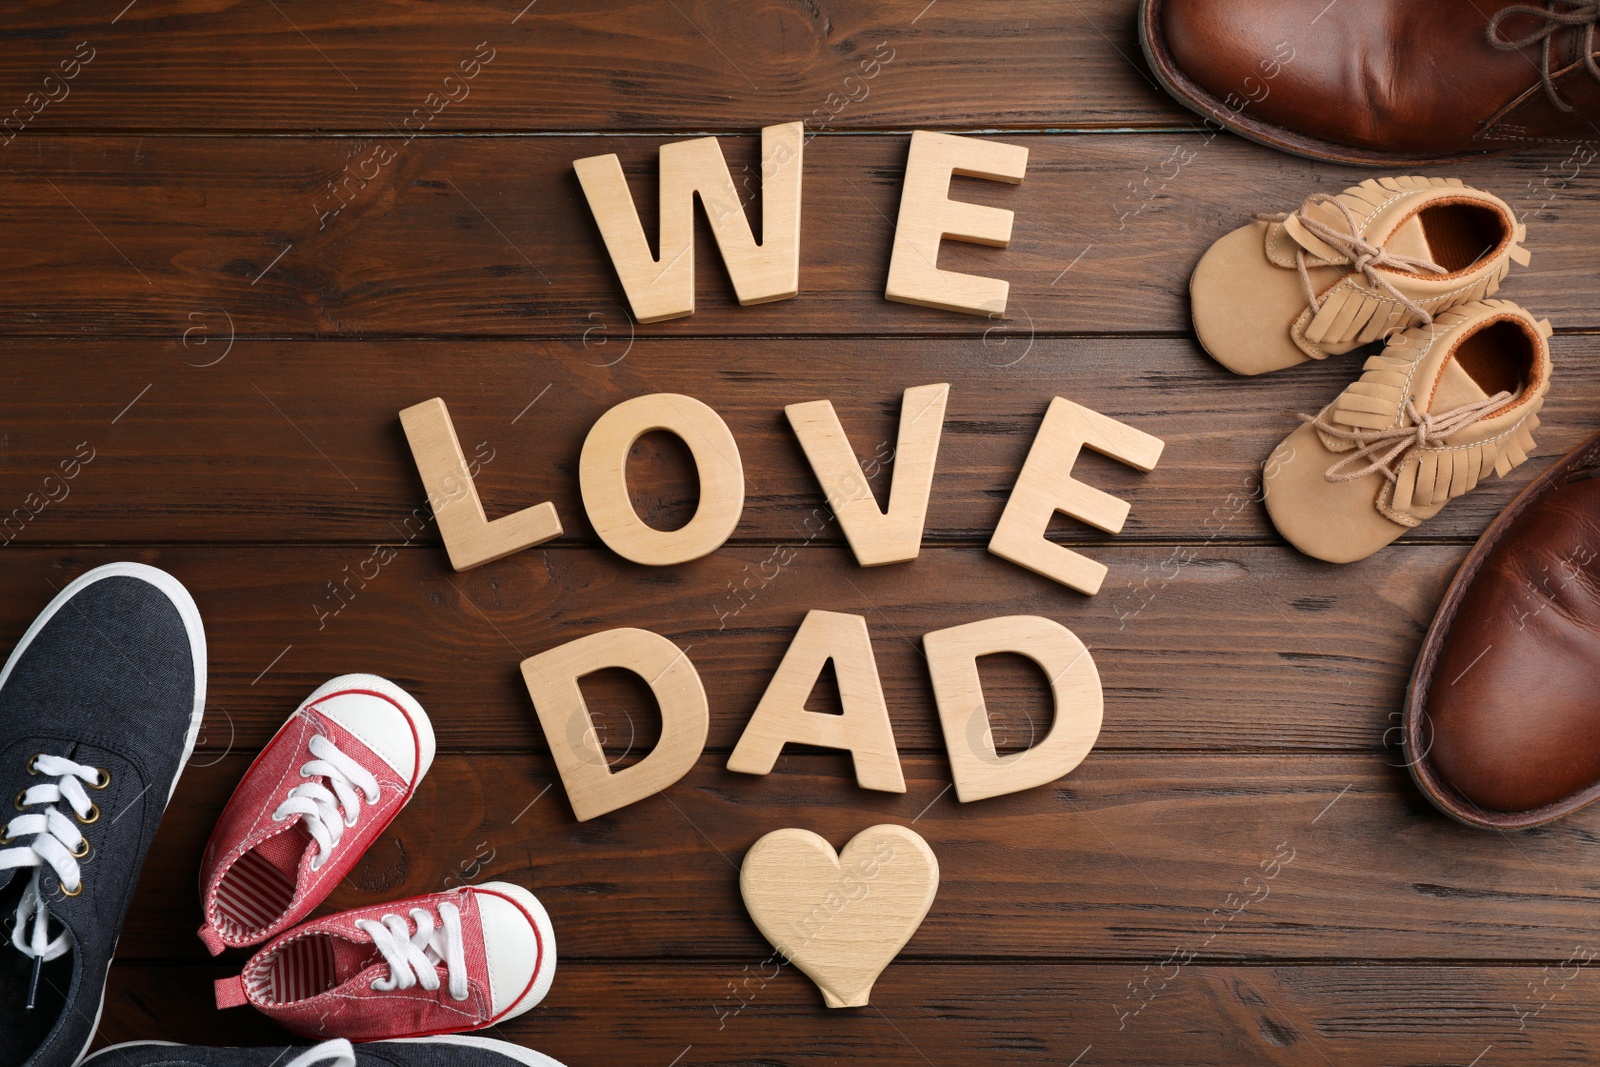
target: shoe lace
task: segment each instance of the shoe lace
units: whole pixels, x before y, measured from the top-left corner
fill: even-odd
[[[354,826],[359,818],[362,797],[369,804],[375,804],[381,796],[376,777],[323,735],[316,735],[310,740],[309,750],[313,758],[300,768],[301,777],[319,779],[294,787],[272,815],[272,821],[279,822],[295,815],[301,816],[304,825],[318,844],[319,850],[311,865],[313,870],[319,869],[326,861],[341,838],[345,829]]]
[[[1413,450],[1441,446],[1448,436],[1484,418],[1492,411],[1508,402],[1514,394],[1503,390],[1485,400],[1460,406],[1438,414],[1418,411],[1413,398],[1405,399],[1404,412],[1411,423],[1376,431],[1365,431],[1343,427],[1324,418],[1300,413],[1289,413],[1332,437],[1358,445],[1356,450],[1341,458],[1326,470],[1325,479],[1332,484],[1353,481],[1374,473],[1380,473],[1391,483],[1398,481],[1398,471]],[[1354,470],[1363,460],[1367,464]]]
[[[442,962],[447,968],[450,996],[459,1002],[468,998],[468,988],[460,913],[455,904],[440,903],[438,910],[443,926],[436,927],[433,915],[421,908],[411,908],[410,916],[417,929],[413,934],[404,917],[397,914],[383,915],[381,923],[370,919],[357,920],[355,925],[369,935],[390,969],[390,977],[372,981],[372,988],[379,991],[404,990],[420,984],[423,989],[431,992],[441,988],[436,966]]]
[[[22,790],[15,799],[15,808],[25,813],[12,819],[0,834],[0,870],[30,868],[34,870],[18,904],[11,943],[21,952],[35,961],[35,976],[28,1000],[31,1008],[41,963],[62,957],[71,946],[65,929],[52,939],[49,933],[49,917],[40,882],[46,867],[54,870],[65,896],[77,896],[83,889],[79,861],[87,857],[91,847],[77,825],[95,823],[100,817],[100,807],[90,800],[84,787],[99,790],[110,784],[110,773],[62,757],[39,753],[26,764],[30,774],[57,777],[55,782],[44,782]],[[62,813],[56,805],[63,802],[71,809],[77,821]],[[26,838],[26,843],[6,848]],[[43,806],[43,811],[26,810]]]
[[[1432,324],[1433,318],[1424,308],[1401,293],[1377,268],[1386,267],[1396,270],[1447,274],[1445,267],[1426,259],[1397,254],[1365,240],[1360,234],[1360,223],[1349,206],[1332,194],[1318,193],[1312,195],[1296,213],[1256,214],[1257,221],[1283,223],[1293,216],[1300,225],[1351,261],[1354,269],[1361,271],[1374,288],[1383,290],[1426,323]],[[1312,311],[1320,311],[1322,306],[1313,287],[1306,261],[1306,249],[1296,247],[1296,265]],[[1311,206],[1324,203],[1333,205],[1342,213],[1347,229],[1342,231],[1309,214]]]
[[[1538,43],[1541,48],[1540,71],[1542,87],[1552,104],[1562,112],[1573,113],[1576,108],[1562,98],[1555,85],[1551,67],[1554,36],[1567,27],[1582,27],[1583,43],[1583,62],[1591,75],[1600,80],[1600,65],[1595,61],[1596,25],[1600,20],[1600,0],[1553,0],[1552,5],[1545,7],[1523,4],[1503,8],[1490,19],[1488,30],[1489,42],[1494,48],[1505,51],[1520,50]],[[1507,38],[1501,33],[1504,21],[1516,17],[1528,17],[1541,20],[1538,28],[1518,38]]]
[[[298,1055],[286,1063],[283,1067],[310,1067],[314,1064],[328,1063],[343,1067],[355,1067],[356,1061],[354,1050],[349,1040],[342,1038],[323,1042],[307,1048]]]

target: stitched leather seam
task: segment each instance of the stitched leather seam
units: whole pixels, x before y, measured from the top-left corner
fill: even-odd
[[[1486,140],[1511,140],[1542,144],[1561,143],[1579,144],[1592,142],[1595,138],[1567,137],[1539,137],[1533,136],[1495,135],[1485,137]]]
[[[1501,432],[1474,442],[1452,446],[1446,446],[1435,448],[1422,448],[1417,451],[1433,454],[1442,454],[1463,451],[1483,445],[1494,443],[1516,433],[1526,422],[1529,416],[1535,414],[1535,411],[1529,411],[1520,416],[1516,423]]]
[[[1395,194],[1374,208],[1362,218],[1362,229],[1364,237],[1366,227],[1378,213],[1394,203],[1414,193],[1423,192],[1423,190],[1411,190]],[[1275,223],[1277,230],[1268,249],[1269,262],[1271,253],[1277,249],[1279,241],[1286,231],[1281,223]],[[1327,260],[1308,252],[1308,257],[1317,260],[1319,265],[1332,266],[1350,263],[1348,259]]]
[[[1381,303],[1397,306],[1403,306],[1397,301],[1379,291],[1364,289],[1356,280],[1358,276],[1353,273],[1348,275],[1322,294],[1324,302],[1342,288],[1347,287],[1367,298],[1373,299]],[[1481,278],[1443,293],[1434,296],[1417,299],[1416,303],[1427,305],[1449,300],[1483,283],[1485,279]]]

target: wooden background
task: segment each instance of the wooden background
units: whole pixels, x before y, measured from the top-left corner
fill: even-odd
[[[1600,871],[1594,812],[1514,837],[1466,829],[1442,818],[1412,788],[1396,745],[1401,695],[1421,633],[1465,549],[1520,485],[1599,426],[1594,252],[1600,221],[1587,147],[1463,164],[1447,171],[1505,197],[1528,222],[1533,261],[1502,292],[1554,321],[1556,374],[1536,459],[1365,563],[1339,568],[1304,560],[1275,537],[1258,502],[1258,463],[1292,426],[1282,409],[1315,410],[1355,372],[1350,358],[1242,381],[1205,359],[1187,332],[1186,276],[1207,244],[1246,218],[1369,177],[1214,135],[1154,89],[1137,53],[1131,0],[761,0],[520,1],[65,0],[7,5],[0,17],[0,112],[18,106],[87,41],[94,58],[0,153],[0,509],[28,518],[0,552],[0,638],[10,644],[58,587],[91,565],[129,557],[170,569],[192,589],[208,624],[211,696],[203,742],[158,836],[113,968],[101,1040],[275,1041],[283,1035],[259,1015],[212,1009],[209,985],[244,959],[208,960],[198,940],[197,857],[216,815],[252,754],[312,687],[341,671],[379,671],[413,691],[433,716],[442,752],[418,797],[329,904],[362,905],[492,876],[531,886],[554,916],[562,960],[547,1002],[501,1032],[571,1064],[1472,1064],[1591,1063],[1599,1027]],[[755,164],[761,125],[808,119],[800,298],[741,310],[701,223],[697,314],[634,327],[570,167],[575,157],[619,152],[652,235],[658,144],[716,132],[736,173]],[[926,631],[1011,611],[1057,618],[1091,646],[1107,695],[1101,743],[1079,770],[1048,788],[965,806],[954,802],[918,641]],[[915,825],[938,853],[945,878],[929,918],[862,1011],[829,1012],[804,976],[761,966],[771,953],[739,905],[736,865],[762,832],[804,825],[838,842],[883,819]],[[711,741],[697,769],[666,793],[586,825],[574,822],[516,670],[522,657],[613,625],[649,627],[688,648],[712,699]],[[745,456],[747,510],[731,544],[693,565],[649,571],[600,549],[577,501],[575,463],[587,426],[613,403],[650,391],[686,391],[723,413]],[[838,754],[790,751],[770,778],[730,775],[722,763],[807,608],[868,616],[909,783],[903,798],[858,791]],[[1048,401],[1059,393],[1163,437],[1168,451],[1149,476],[1088,456],[1081,472],[1134,506],[1119,538],[1061,521],[1055,531],[1111,567],[1102,594],[1088,599],[985,554],[985,544]],[[956,196],[1017,212],[1009,250],[947,244],[940,265],[1010,279],[1009,312],[992,321],[888,303],[881,298],[910,129],[990,135],[1031,151],[1021,187],[957,179]],[[922,558],[907,566],[859,570],[826,513],[781,406],[831,397],[861,454],[892,438],[902,389],[941,380],[953,386]],[[396,412],[443,395],[470,450],[484,442],[479,488],[492,515],[553,499],[569,532],[562,540],[458,576],[428,524]],[[686,518],[696,490],[681,447],[647,437],[630,467],[636,505],[660,526]],[[984,669],[1001,747],[1023,747],[1041,728],[1042,679],[1000,656]],[[649,748],[653,707],[624,676],[589,683],[610,753],[625,763]],[[396,131],[461,62],[493,56],[414,140]],[[94,459],[37,515],[26,502],[61,459],[91,448]],[[332,592],[383,544],[399,550],[375,578]],[[330,183],[362,173],[336,217]],[[770,580],[768,558],[784,544],[796,559]]]

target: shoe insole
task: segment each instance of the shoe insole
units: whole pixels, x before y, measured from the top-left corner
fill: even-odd
[[[1534,362],[1534,344],[1522,325],[1514,321],[1503,320],[1493,322],[1471,334],[1456,346],[1453,358],[1488,396],[1505,390],[1514,394],[1521,391],[1529,376]]]
[[[1460,202],[1439,204],[1425,208],[1416,216],[1428,249],[1429,258],[1453,274],[1467,269],[1498,248],[1505,236],[1504,220],[1498,212],[1486,206]]]
[[[1458,343],[1441,372],[1429,409],[1435,413],[1442,413],[1456,407],[1480,401],[1503,391],[1517,397],[1528,383],[1534,360],[1534,344],[1520,323],[1502,320],[1489,323]]]
[[[290,942],[277,952],[267,978],[268,1000],[278,1004],[291,1004],[319,994],[337,985],[337,969],[333,938],[313,935]]]
[[[335,936],[322,935],[300,938],[285,945],[274,956],[267,978],[268,999],[279,1004],[289,1004],[315,996],[334,988],[382,959],[381,954],[371,944],[359,944]]]
[[[297,823],[287,830],[268,839],[236,861],[224,875],[218,887],[216,905],[225,929],[230,933],[241,936],[264,930],[285,912],[293,901],[301,858],[314,842],[302,825]]]

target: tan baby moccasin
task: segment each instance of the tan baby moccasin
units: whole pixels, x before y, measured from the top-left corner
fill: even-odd
[[[1262,216],[1217,241],[1202,257],[1190,281],[1192,316],[1200,343],[1214,359],[1236,373],[1253,375],[1344,352],[1424,323],[1448,308],[1483,299],[1494,293],[1514,262],[1526,266],[1525,228],[1501,199],[1451,179],[1416,177],[1370,179],[1335,196],[1314,193],[1295,213]]]
[[[1299,415],[1304,424],[1277,446],[1264,467],[1265,506],[1274,525],[1293,546],[1309,556],[1339,564],[1365,558],[1440,511],[1448,501],[1468,492],[1491,471],[1501,476],[1527,459],[1550,378],[1549,326],[1510,301],[1492,300],[1458,306],[1391,338],[1384,351],[1367,359],[1362,376],[1317,416]]]

